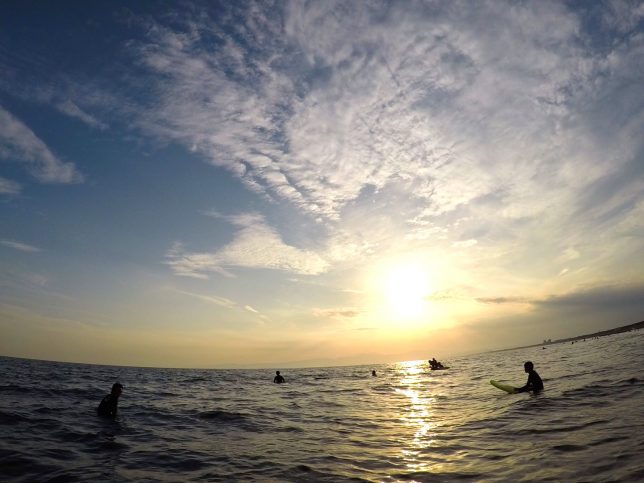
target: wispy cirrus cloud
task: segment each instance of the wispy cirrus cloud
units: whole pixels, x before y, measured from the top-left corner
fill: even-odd
[[[232,267],[259,268],[281,270],[301,274],[318,274],[327,270],[329,264],[317,254],[311,251],[299,248],[286,244],[275,230],[266,224],[265,220],[261,215],[254,213],[248,213],[225,218],[238,228],[235,238],[232,242],[210,253],[206,252],[190,252],[181,244],[177,244],[169,250],[166,256],[166,262],[177,275],[208,279],[208,273],[218,273],[225,276],[231,276],[228,269]]]
[[[351,319],[359,316],[362,312],[361,310],[351,307],[343,307],[339,308],[317,308],[313,309],[313,315],[317,317],[327,318],[334,319]]]
[[[83,181],[83,175],[78,171],[73,163],[62,161],[50,151],[48,147],[31,129],[5,109],[0,106],[0,158],[19,161],[26,164],[33,175],[40,181],[44,183],[74,183]]]
[[[21,185],[14,181],[1,177],[0,178],[0,195],[13,196],[19,194],[21,191]]]
[[[196,293],[180,290],[175,290],[177,293],[197,299],[205,303],[212,304],[230,309],[242,310],[250,313],[256,316],[262,323],[271,320],[267,316],[255,308],[249,305],[241,305],[237,302],[228,298],[215,295],[207,295]]]
[[[482,297],[476,298],[477,302],[485,304],[493,304],[497,305],[508,304],[531,304],[535,302],[535,301],[528,298],[512,296],[513,297]]]
[[[204,302],[209,303],[228,308],[232,308],[237,306],[236,302],[227,298],[213,295],[208,295],[198,294],[181,290],[177,290],[176,292],[191,297],[196,298]]]
[[[28,253],[35,253],[43,251],[40,248],[24,243],[12,240],[2,239],[4,240],[0,240],[0,244],[7,247],[20,251]]]
[[[70,99],[64,99],[66,100],[55,103],[55,107],[61,112],[71,117],[75,118],[92,127],[103,130],[108,128],[107,124],[101,121],[94,116],[86,112]]]
[[[492,227],[514,238],[517,223],[527,235],[534,230],[555,231],[574,221],[584,233],[593,217],[592,206],[582,204],[587,188],[598,185],[598,197],[612,197],[600,184],[642,153],[641,129],[644,124],[639,83],[644,62],[644,42],[635,24],[612,8],[598,9],[604,29],[619,29],[622,41],[604,46],[587,26],[589,13],[554,1],[509,6],[503,2],[468,4],[457,2],[428,4],[402,3],[382,7],[374,4],[335,3],[309,4],[293,2],[276,9],[264,9],[260,4],[228,6],[214,18],[206,11],[174,18],[173,24],[150,21],[147,41],[130,44],[140,64],[161,81],[150,84],[155,101],[135,119],[139,128],[149,134],[179,142],[239,176],[249,188],[275,199],[284,199],[327,222],[341,223],[350,204],[361,203],[366,189],[374,195],[368,200],[386,208],[403,192],[407,199],[405,235],[409,240],[426,240],[440,233],[462,245],[478,238],[467,235],[466,231],[488,233]],[[621,203],[613,213],[617,220],[627,215],[643,187],[623,179],[619,187]]]

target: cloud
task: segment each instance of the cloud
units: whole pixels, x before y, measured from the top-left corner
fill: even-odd
[[[14,181],[1,177],[0,178],[0,195],[13,196],[19,194],[21,191],[21,185]]]
[[[252,307],[248,305],[244,306],[244,309],[250,312],[257,314],[259,314],[259,311],[258,311]]]
[[[560,310],[564,309],[603,310],[608,310],[612,308],[622,308],[627,309],[635,307],[644,307],[644,283],[632,283],[630,284],[614,284],[589,287],[581,287],[576,290],[567,293],[555,294],[540,298],[535,298],[516,296],[480,297],[475,299],[478,303],[489,304],[530,304],[537,309]]]
[[[452,243],[452,246],[456,248],[468,248],[473,246],[477,244],[478,242],[477,240],[473,239],[469,239],[467,240],[457,241]]]
[[[477,302],[485,304],[529,304],[535,302],[531,300],[523,297],[481,297],[475,299]]]
[[[206,295],[180,290],[174,290],[174,292],[194,298],[206,303],[216,305],[230,309],[241,310],[248,312],[256,316],[257,321],[261,324],[271,320],[267,316],[261,313],[260,311],[249,305],[242,305],[228,298],[214,295]]]
[[[240,177],[248,188],[273,199],[283,199],[325,221],[338,222],[349,204],[358,201],[367,187],[379,194],[398,190],[416,203],[408,211],[407,239],[424,240],[445,229],[441,217],[458,213],[487,224],[494,220],[537,220],[547,212],[556,226],[570,222],[577,197],[590,185],[625,165],[641,145],[642,114],[638,105],[643,39],[628,28],[623,8],[605,12],[606,25],[618,25],[628,38],[616,44],[600,45],[585,28],[584,10],[575,11],[556,1],[507,6],[504,2],[468,4],[393,4],[386,7],[373,4],[328,2],[317,4],[294,2],[266,10],[260,5],[229,5],[215,16],[205,10],[183,16],[172,24],[150,21],[145,41],[129,44],[140,65],[159,80],[147,85],[156,101],[134,121],[147,134],[180,142]],[[464,240],[456,226],[450,227],[452,239]],[[477,202],[487,197],[497,201],[488,208]],[[617,136],[595,136],[599,132],[618,132]],[[608,121],[615,129],[599,126]]]
[[[75,118],[92,127],[104,130],[109,126],[90,114],[84,111],[70,99],[66,99],[66,100],[55,104],[55,107],[61,112],[71,117]]]
[[[185,295],[195,298],[207,303],[211,303],[220,306],[229,308],[233,308],[237,306],[236,302],[224,297],[215,296],[211,295],[207,295],[197,294],[180,290],[176,290],[176,292]]]
[[[559,295],[553,295],[542,300],[533,301],[533,303],[544,308],[554,309],[571,308],[591,310],[605,310],[613,308],[625,308],[640,307],[644,310],[644,284],[615,284],[613,285],[608,285],[581,289],[573,292]]]
[[[428,247],[444,249],[453,266],[466,267],[479,284],[489,265],[498,267],[495,280],[522,273],[525,285],[564,272],[566,283],[583,274],[598,279],[641,248],[644,144],[641,134],[644,123],[641,88],[644,65],[644,40],[640,26],[642,7],[628,2],[606,2],[587,8],[570,3],[547,1],[537,2],[330,2],[228,3],[213,9],[199,3],[179,13],[170,8],[157,16],[127,17],[130,28],[137,22],[140,34],[122,43],[131,63],[120,79],[110,70],[110,88],[88,76],[89,83],[62,81],[63,93],[45,85],[27,92],[67,114],[100,129],[99,113],[108,113],[161,146],[176,142],[215,166],[226,169],[266,201],[287,202],[320,226],[321,250],[285,243],[299,226],[279,233],[264,221],[238,222],[236,240],[221,249],[195,251],[179,244],[168,251],[166,263],[179,275],[206,279],[212,272],[231,277],[230,267],[270,268],[304,274],[320,274],[347,264],[363,265],[374,258]]]
[[[182,244],[175,244],[166,255],[167,263],[177,275],[188,276],[199,278],[208,278],[208,272],[215,272],[223,275],[230,276],[229,267],[259,268],[281,270],[300,274],[313,275],[322,273],[328,269],[328,263],[314,252],[286,244],[275,230],[267,225],[263,217],[255,213],[246,213],[239,215],[227,217],[228,221],[238,227],[235,239],[230,243],[211,253],[199,253],[187,251]]]
[[[78,172],[73,163],[63,162],[52,153],[43,141],[38,138],[28,127],[6,110],[0,107],[0,158],[20,161],[27,164],[33,175],[40,181],[44,183],[74,183],[83,181],[83,176]]]
[[[43,251],[40,248],[27,244],[15,241],[3,239],[4,240],[0,240],[0,244],[13,249],[24,252],[29,253],[35,253]]]
[[[325,309],[317,308],[313,309],[314,316],[323,318],[340,319],[354,318],[359,316],[363,312],[357,309],[349,307],[349,308],[343,307],[345,308],[337,308]]]

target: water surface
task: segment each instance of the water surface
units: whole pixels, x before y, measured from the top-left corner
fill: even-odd
[[[580,342],[476,355],[445,361],[451,368],[446,371],[430,371],[425,361],[382,365],[281,370],[288,383],[273,385],[271,370],[193,370],[114,367],[0,358],[0,481],[348,481],[450,481],[461,480],[536,481],[644,481],[644,333],[632,332]],[[525,384],[522,362],[531,359],[547,387],[544,393],[509,395],[489,385],[490,378],[518,385]],[[116,422],[96,417],[95,408],[116,379],[125,385]],[[379,377],[370,377],[374,368]]]

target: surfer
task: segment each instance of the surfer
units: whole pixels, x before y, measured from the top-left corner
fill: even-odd
[[[115,418],[117,414],[117,408],[118,400],[122,392],[123,386],[118,381],[112,385],[111,393],[105,396],[102,400],[97,409],[98,415],[104,417]]]
[[[376,371],[374,370],[372,370],[372,377],[377,377]]]
[[[432,370],[441,369],[445,368],[444,367],[441,362],[437,361],[434,357],[432,360],[429,360],[429,364],[430,364]]]
[[[285,379],[281,375],[279,369],[277,372],[276,370],[276,375],[273,382],[276,383],[285,383]]]
[[[517,388],[515,392],[527,392],[532,391],[536,393],[544,389],[544,386],[542,380],[539,375],[534,369],[534,365],[531,361],[527,361],[524,365],[524,369],[527,374],[528,372],[528,379],[526,385],[520,388]]]

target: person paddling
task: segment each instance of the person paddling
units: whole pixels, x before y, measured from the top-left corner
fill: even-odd
[[[123,385],[118,382],[115,382],[112,387],[111,393],[105,396],[102,400],[97,409],[98,415],[103,417],[116,418],[118,408],[117,407],[119,398],[122,393]]]
[[[517,388],[515,392],[517,393],[524,392],[528,392],[532,391],[536,393],[544,389],[544,386],[542,380],[539,375],[534,369],[534,365],[531,361],[527,361],[524,365],[524,369],[527,374],[528,372],[528,379],[526,385],[520,388]]]

